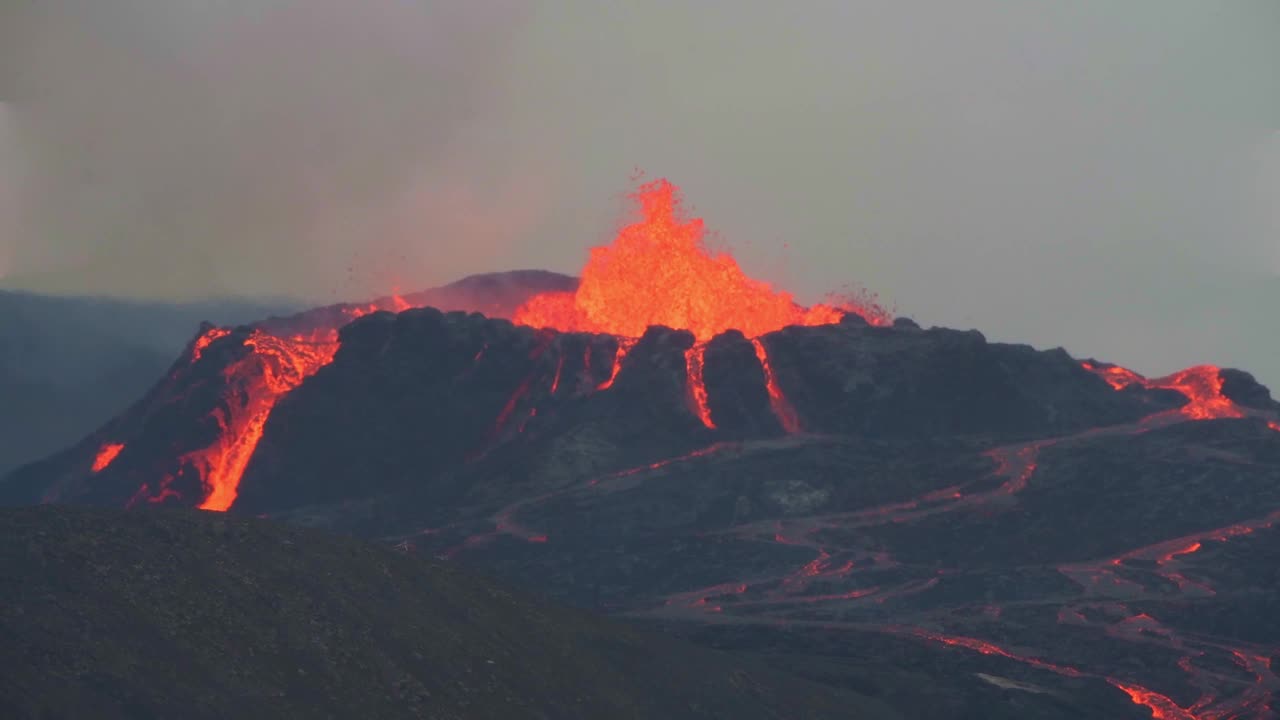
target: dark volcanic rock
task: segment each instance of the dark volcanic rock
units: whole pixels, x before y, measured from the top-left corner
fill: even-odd
[[[1252,375],[1244,371],[1228,368],[1220,371],[1223,395],[1240,405],[1252,408],[1273,410],[1280,409],[1280,404],[1273,400],[1268,389],[1256,381]]]
[[[727,332],[702,347],[703,375],[713,428],[699,420],[687,367],[693,337],[684,331],[653,327],[634,343],[607,336],[532,330],[473,314],[419,310],[369,315],[343,328],[334,361],[280,400],[266,423],[232,509],[386,540],[420,553],[448,558],[578,605],[622,613],[770,660],[824,682],[893,698],[914,717],[1149,717],[1134,699],[1201,707],[1221,717],[1261,717],[1279,680],[1260,658],[1280,655],[1270,617],[1233,618],[1231,611],[1266,614],[1279,594],[1269,552],[1239,541],[1273,534],[1280,521],[1280,420],[1267,391],[1242,372],[1221,371],[1224,398],[1201,408],[1180,392],[1134,383],[1118,391],[1063,351],[987,342],[979,332],[846,322],[822,327],[792,327],[752,340]],[[176,365],[166,382],[103,433],[0,484],[0,500],[27,503],[53,490],[62,501],[120,505],[217,430],[215,409],[239,397],[221,371],[244,356],[244,331],[210,344],[201,363]],[[128,446],[107,470],[90,477],[93,456],[108,437]],[[788,434],[780,418],[791,405],[802,431]],[[918,705],[908,699],[914,686],[933,688]],[[1189,421],[1218,411],[1226,419]],[[753,344],[765,351],[768,375]]]
[[[875,327],[824,326],[813,328],[789,328],[763,338],[782,388],[804,420],[806,427],[815,431],[885,437],[934,437],[942,435],[1037,436],[1134,421],[1158,407],[1171,407],[1178,403],[1159,403],[1152,394],[1118,395],[1061,350],[1039,352],[1027,346],[988,343],[979,332],[936,329],[920,331]]]
[[[782,432],[782,427],[777,418],[771,413],[765,375],[752,345],[740,331],[729,331],[714,338],[707,343],[704,356],[704,374],[710,412],[719,430],[737,437],[776,436]]]
[[[6,718],[316,718],[320,717],[480,719],[487,718],[758,718],[797,717],[887,720],[900,717],[876,700],[772,672],[765,666],[526,598],[442,565],[367,544],[271,523],[170,511],[137,513],[46,507],[0,511],[0,687],[0,713]]]
[[[713,339],[705,350],[704,375],[714,430],[703,427],[693,409],[684,357],[694,340],[688,332],[653,327],[627,351],[608,391],[598,389],[611,377],[620,341],[612,337],[538,332],[506,321],[428,309],[368,315],[344,327],[334,360],[277,403],[242,482],[238,510],[259,512],[363,498],[416,485],[430,486],[462,464],[507,443],[536,443],[572,428],[596,435],[617,451],[596,466],[616,469],[685,452],[714,441],[737,441],[783,434],[769,401],[764,374],[750,342],[734,331]],[[979,333],[844,325],[790,328],[761,338],[778,383],[807,431],[884,438],[959,436],[1029,438],[1133,421],[1172,403],[1168,394],[1137,389],[1119,394],[1062,352],[987,343]],[[220,433],[220,405],[243,402],[247,379],[226,377],[220,370],[235,362],[262,362],[243,344],[253,328],[242,328],[206,347],[199,362],[181,359],[151,394],[92,440],[0,484],[0,499],[21,503],[52,497],[71,502],[124,505],[142,484],[161,476],[174,478],[169,501],[190,504],[200,495],[193,472],[183,469],[182,458]],[[105,440],[127,444],[119,460],[88,483],[86,469]]]

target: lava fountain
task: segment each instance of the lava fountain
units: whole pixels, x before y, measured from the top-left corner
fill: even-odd
[[[746,275],[731,254],[713,252],[706,243],[703,219],[686,216],[678,189],[667,180],[661,179],[642,185],[631,197],[639,207],[640,220],[623,228],[611,245],[593,248],[582,272],[579,288],[574,293],[546,293],[535,296],[516,311],[514,323],[573,332],[587,332],[639,338],[649,326],[659,325],[692,331],[698,344],[733,328],[752,338],[792,325],[820,325],[838,322],[847,312],[857,313],[873,324],[887,324],[890,319],[886,310],[871,302],[803,307],[790,294]]]
[[[856,313],[872,324],[883,325],[891,321],[888,312],[874,302],[847,300],[835,305],[802,306],[788,293],[747,275],[730,253],[714,252],[707,245],[703,220],[686,214],[678,188],[663,178],[642,185],[630,196],[639,209],[639,220],[621,229],[611,245],[592,248],[576,292],[546,293],[533,297],[515,312],[514,322],[535,327],[547,327],[564,331],[609,334],[625,338],[639,338],[649,326],[660,325],[693,332],[696,347],[686,354],[687,381],[692,408],[705,426],[714,429],[702,380],[702,344],[719,334],[733,328],[752,339],[790,325],[816,326],[835,323],[848,313]],[[787,406],[771,376],[769,390],[775,409]],[[799,426],[792,416],[782,420],[789,431]],[[762,371],[771,374],[767,358],[761,357]],[[620,347],[614,375],[626,352]]]

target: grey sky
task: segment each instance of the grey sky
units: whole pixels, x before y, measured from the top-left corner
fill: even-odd
[[[1058,345],[1157,374],[1199,362],[1238,365],[1280,386],[1280,165],[1280,4],[1272,0],[1076,0],[718,2],[461,2],[225,0],[48,0],[10,22],[8,71],[9,123],[0,117],[0,210],[0,264],[9,255],[10,285],[139,295],[284,294],[326,299],[430,285],[470,272],[531,266],[574,271],[588,246],[608,240],[635,168],[673,180],[750,271],[813,298],[850,282],[865,286],[924,323],[980,328],[992,338]]]

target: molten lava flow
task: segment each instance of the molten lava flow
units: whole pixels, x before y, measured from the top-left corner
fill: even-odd
[[[622,229],[610,246],[593,248],[576,292],[539,294],[518,309],[513,320],[519,324],[639,338],[651,324],[692,331],[697,342],[704,342],[724,331],[737,328],[750,338],[791,325],[818,325],[838,322],[846,312],[855,312],[876,325],[889,322],[886,311],[874,305],[837,307],[822,304],[809,308],[798,305],[789,293],[775,290],[767,283],[748,277],[730,254],[714,253],[706,246],[702,219],[685,217],[677,188],[665,179],[642,185],[633,196],[640,208],[641,220]]]
[[[561,379],[566,356],[562,353],[558,360],[555,373],[549,392],[553,397],[556,393],[560,384]]]
[[[605,390],[611,387],[619,374],[623,360],[628,352],[635,345],[636,340],[632,338],[619,338],[610,376],[607,379],[597,386],[596,390]]]
[[[1108,677],[1107,681],[1127,694],[1134,704],[1141,705],[1151,709],[1153,720],[1197,720],[1196,716],[1180,707],[1169,698],[1137,686],[1126,684]]]
[[[215,341],[229,334],[230,330],[218,327],[213,327],[198,336],[192,347],[192,352],[191,363],[198,362],[201,358],[205,349]]]
[[[1184,370],[1151,383],[1155,386],[1178,391],[1187,397],[1190,402],[1181,408],[1181,413],[1189,419],[1198,420],[1221,418],[1241,418],[1245,414],[1228,398],[1222,394],[1223,381],[1220,374],[1220,369],[1213,366],[1203,365]]]
[[[695,345],[685,352],[686,369],[690,393],[692,397],[696,413],[704,426],[715,430],[716,426],[712,419],[708,402],[708,396],[703,377],[703,372],[705,345]]]
[[[1089,362],[1083,362],[1081,367],[1096,374],[1118,391],[1132,384],[1146,385],[1146,379],[1134,372],[1119,366],[1110,366],[1104,368]]]
[[[207,495],[198,507],[205,510],[226,511],[235,502],[241,477],[260,439],[267,420],[277,401],[330,361],[338,348],[337,342],[314,343],[298,337],[287,339],[256,330],[242,342],[247,353],[221,371],[227,386],[223,403],[213,411],[212,418],[218,427],[217,437],[209,446],[186,453],[179,461],[183,467],[190,466],[198,472]],[[154,492],[146,485],[130,504],[144,499],[154,503],[179,494],[171,488],[174,476],[162,478]],[[216,328],[202,335],[194,346],[193,359],[198,357],[210,344],[229,333]]]
[[[1133,384],[1137,384],[1148,389],[1162,389],[1178,391],[1188,399],[1188,403],[1179,409],[1178,413],[1191,420],[1201,420],[1244,417],[1245,413],[1231,400],[1222,393],[1223,382],[1220,368],[1210,365],[1195,366],[1161,378],[1150,380],[1134,372],[1118,366],[1101,367],[1085,361],[1081,367],[1100,376],[1118,390]]]
[[[774,374],[765,349],[759,338],[753,338],[751,342],[753,346],[766,380],[766,389],[768,393],[772,410],[787,434],[798,434],[801,430],[798,414],[782,392]]]
[[[106,469],[117,457],[124,448],[125,444],[113,443],[107,443],[102,446],[95,457],[92,467],[92,472],[96,474]]]

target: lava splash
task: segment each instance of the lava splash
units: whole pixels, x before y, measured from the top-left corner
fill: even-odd
[[[873,324],[888,324],[890,315],[874,302],[845,301],[838,305],[800,306],[790,293],[774,289],[768,283],[749,277],[730,254],[713,252],[706,243],[703,219],[686,216],[678,189],[664,178],[643,185],[631,196],[640,211],[640,220],[621,229],[611,245],[593,248],[575,293],[546,293],[535,296],[515,312],[514,323],[574,332],[588,332],[636,338],[653,324],[691,331],[699,344],[733,328],[752,338],[792,325],[820,325],[838,322],[846,313],[854,312]]]

